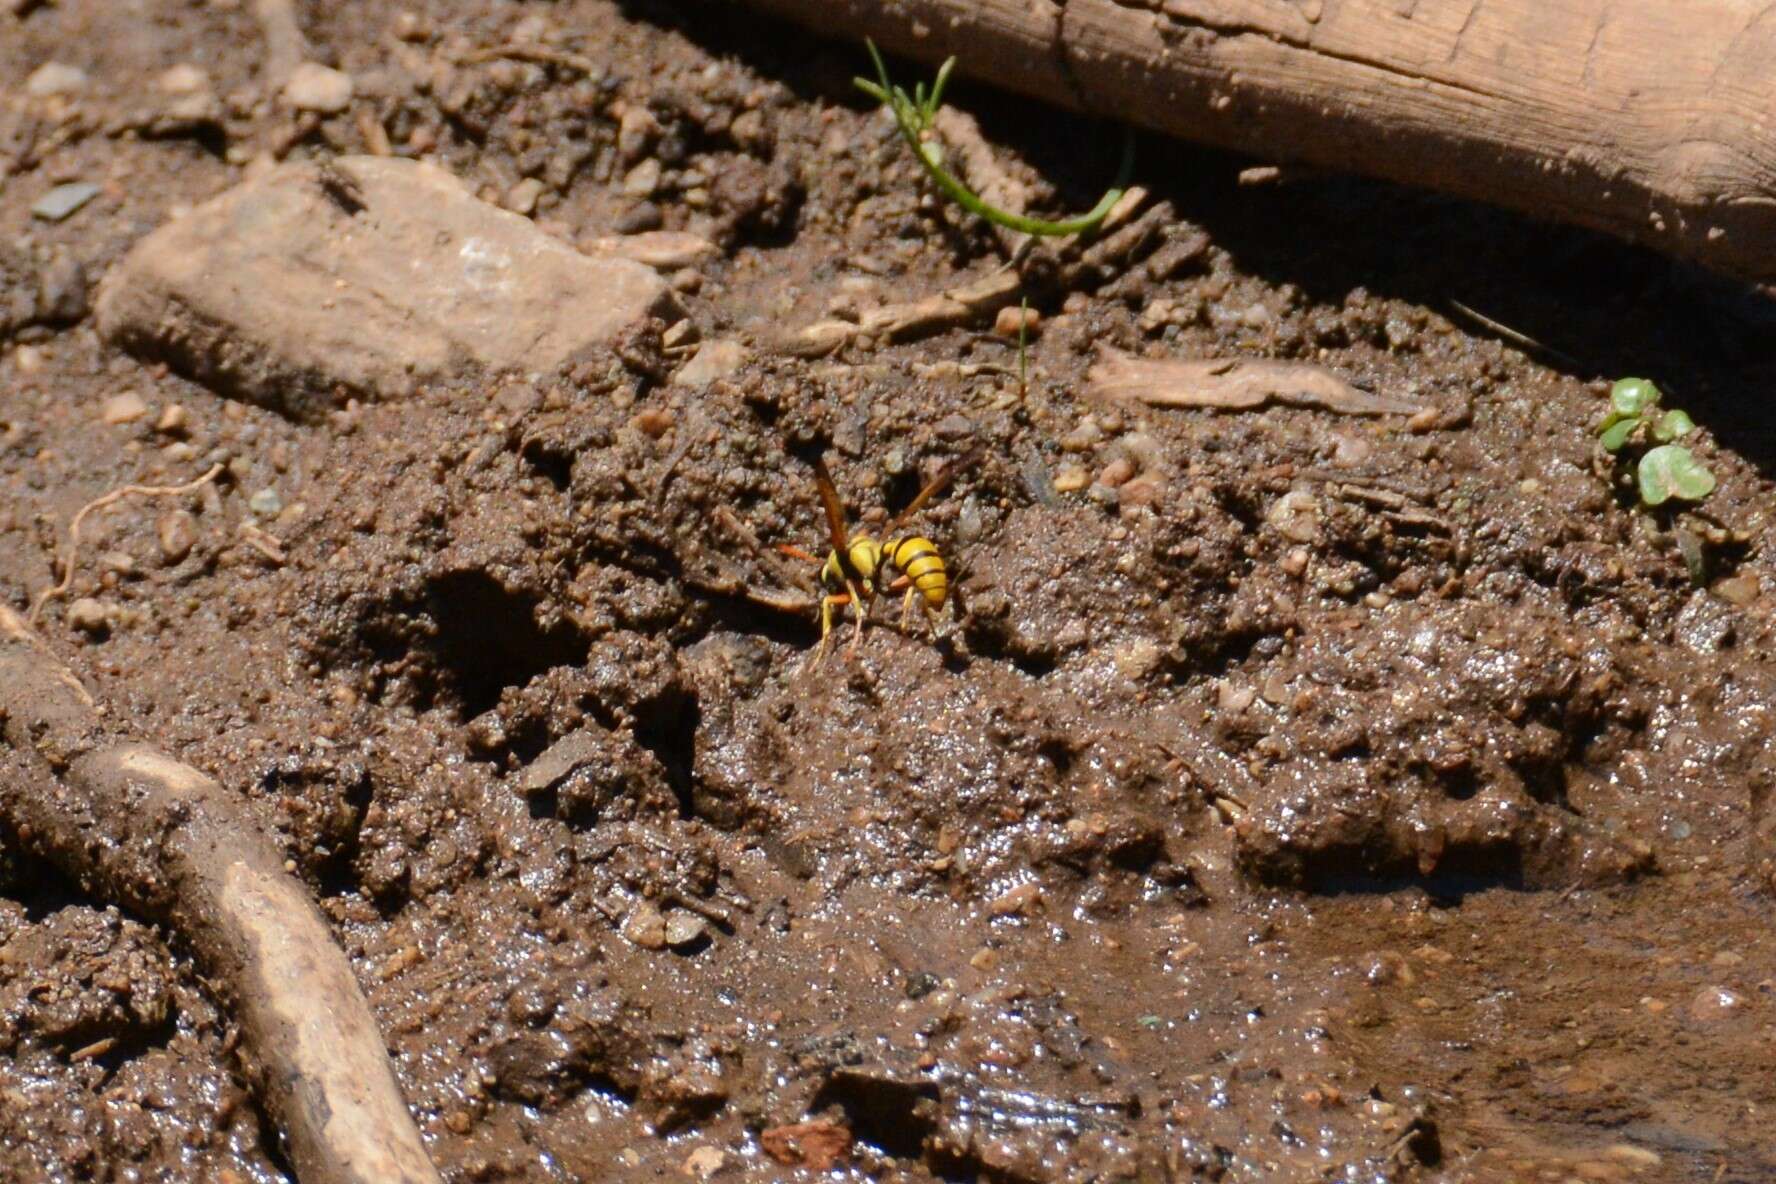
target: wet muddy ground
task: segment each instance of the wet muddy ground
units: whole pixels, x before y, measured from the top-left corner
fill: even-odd
[[[1311,175],[1240,185],[1253,162],[1143,139],[1135,173],[1164,215],[1120,266],[1032,284],[1040,322],[1020,385],[1016,341],[980,325],[808,359],[778,349],[787,332],[987,276],[1004,262],[995,236],[928,196],[892,129],[849,86],[864,57],[720,5],[509,3],[304,6],[313,51],[357,83],[349,109],[308,119],[270,101],[253,4],[67,1],[0,11],[0,593],[21,609],[53,582],[73,513],[112,488],[222,476],[181,498],[130,498],[88,518],[71,586],[43,617],[49,643],[142,735],[246,794],[331,916],[369,994],[434,1158],[450,1181],[699,1178],[1406,1180],[1758,1181],[1776,1178],[1772,770],[1770,312],[1743,292],[1591,236],[1355,180]],[[438,388],[299,423],[100,344],[87,291],[140,235],[264,163],[370,151],[430,158],[584,250],[617,233],[685,231],[717,249],[667,269],[686,314],[554,372]],[[176,943],[74,889],[0,833],[0,1175],[9,1180],[282,1180],[280,1152],[233,1069],[234,1033]],[[809,460],[824,453],[854,514],[878,522],[975,445],[984,451],[916,521],[949,559],[964,600],[936,638],[881,606],[857,656],[815,663],[814,573],[775,546],[826,547]],[[1287,405],[1220,414],[1094,400],[1085,374],[1103,346],[1149,355],[1311,360],[1426,414],[1362,419]],[[1693,447],[1720,480],[1705,513],[1741,540],[1707,543],[1708,520],[1638,511],[1593,441],[1609,377],[1648,373],[1703,425]],[[1043,213],[1084,209],[1116,166],[1115,133],[966,85],[954,94]],[[165,118],[166,70],[203,70],[215,104],[204,119]],[[89,180],[99,192],[60,221],[30,211],[53,186]],[[1461,310],[1472,307],[1543,344],[1517,345]]]

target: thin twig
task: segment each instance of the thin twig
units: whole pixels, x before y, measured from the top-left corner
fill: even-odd
[[[1526,335],[1471,308],[1450,297],[1448,303],[1459,312],[1522,348],[1541,352],[1578,370],[1584,369],[1583,363],[1572,356]]]
[[[27,619],[34,626],[46,603],[65,594],[72,583],[80,538],[80,529],[87,515],[131,495],[148,496],[176,496],[196,490],[216,478],[222,471],[224,466],[218,463],[197,479],[179,486],[150,486],[132,485],[113,490],[89,502],[76,512],[70,524],[67,553],[62,562],[63,571],[58,583],[40,593],[32,606]]]

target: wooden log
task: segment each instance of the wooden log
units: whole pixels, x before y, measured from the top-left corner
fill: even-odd
[[[1273,161],[1303,162],[1425,187],[1607,232],[1740,278],[1776,282],[1776,7],[1747,0],[1117,0],[751,0],[828,35],[863,38],[932,64],[955,54],[959,70],[1028,95]]]
[[[194,955],[242,1033],[241,1055],[247,1078],[279,1131],[300,1184],[439,1184],[401,1095],[380,1034],[343,951],[310,896],[231,794],[204,773],[119,734],[70,671],[54,660],[18,614],[0,604],[0,818],[27,849],[52,861],[95,896],[167,924]]]

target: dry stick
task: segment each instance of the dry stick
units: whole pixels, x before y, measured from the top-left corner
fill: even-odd
[[[933,65],[956,54],[959,70],[1042,99],[1275,161],[1301,162],[1428,187],[1606,231],[1750,280],[1776,281],[1776,71],[1776,21],[1747,0],[1413,0],[1066,0],[1065,4],[1002,0],[753,0],[754,4],[859,44],[865,38]]]
[[[990,319],[999,309],[1015,303],[1026,290],[1025,273],[1046,271],[1052,275],[1054,286],[1064,289],[1102,281],[1108,273],[1119,271],[1154,241],[1172,215],[1170,204],[1160,203],[1135,216],[1148,194],[1144,188],[1132,186],[1104,220],[1101,237],[1086,243],[1070,242],[1058,248],[1037,245],[1034,237],[1026,238],[1025,256],[983,277],[921,299],[881,306],[865,313],[855,322],[833,319],[819,321],[775,342],[777,351],[796,356],[821,357],[864,337],[876,343],[894,342]],[[1032,263],[1040,255],[1040,267]]]
[[[189,947],[242,1033],[241,1055],[246,1076],[281,1133],[300,1184],[440,1184],[403,1100],[378,1029],[342,950],[306,889],[284,869],[283,856],[246,815],[239,800],[213,779],[151,747],[123,739],[81,685],[14,611],[0,604],[0,821],[30,850],[58,866],[94,896],[166,924]]]
[[[214,479],[221,473],[223,466],[218,463],[201,476],[190,482],[177,486],[151,486],[131,485],[111,491],[82,506],[75,514],[70,524],[68,550],[62,561],[63,572],[58,583],[44,590],[33,603],[28,615],[29,624],[36,624],[46,603],[65,594],[72,582],[80,537],[80,528],[88,514],[111,504],[127,496],[177,496],[196,490]]]

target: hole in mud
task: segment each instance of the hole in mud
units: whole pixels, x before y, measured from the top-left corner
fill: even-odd
[[[571,453],[551,447],[539,440],[525,441],[521,451],[522,460],[534,471],[548,480],[557,492],[566,493],[571,483],[574,456]]]
[[[436,653],[459,702],[460,718],[469,719],[496,706],[504,688],[524,685],[552,667],[585,663],[590,643],[578,629],[565,621],[545,628],[535,621],[536,600],[508,591],[484,571],[454,572],[437,580],[430,589],[429,607],[438,627]]]
[[[63,908],[90,904],[93,900],[54,866],[20,850],[13,835],[8,833],[0,837],[0,895],[12,899],[23,907],[25,921],[39,925]]]
[[[843,1110],[856,1137],[891,1157],[919,1160],[923,1157],[926,1141],[936,1127],[924,1110],[939,1097],[935,1086],[864,1075],[840,1073],[830,1079],[815,1098],[810,1108],[813,1113],[835,1104]]]
[[[700,706],[694,696],[687,695],[646,714],[635,722],[634,733],[636,742],[655,756],[663,767],[677,803],[681,818],[691,818],[695,814],[692,795],[694,742],[701,719]]]
[[[1064,777],[1071,771],[1077,755],[1075,747],[1071,741],[1063,736],[1050,736],[1042,739],[1037,746],[1038,754],[1050,763],[1057,776]]]
[[[1308,891],[1325,895],[1385,895],[1417,889],[1439,903],[1458,904],[1468,895],[1495,889],[1521,891],[1527,884],[1522,851],[1515,846],[1455,847],[1447,851],[1435,870],[1426,876],[1403,867],[1384,868],[1369,874],[1345,869],[1360,865],[1361,856],[1327,860],[1323,865],[1307,867],[1301,885]]]

